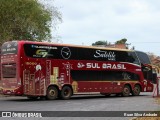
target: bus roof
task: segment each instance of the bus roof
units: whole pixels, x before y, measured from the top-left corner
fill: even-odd
[[[64,44],[56,43],[42,42],[28,41],[22,40],[20,41],[16,41],[19,42],[26,43],[35,44],[39,44],[43,45],[41,44],[46,45],[53,45],[62,46],[73,47],[86,48],[98,49],[109,50],[123,51],[128,51],[133,52],[134,50],[125,49],[113,48],[102,47],[90,46],[77,45],[69,44]]]

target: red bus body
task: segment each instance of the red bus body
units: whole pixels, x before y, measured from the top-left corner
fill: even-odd
[[[40,42],[18,41],[14,41],[10,42],[7,42],[2,45],[1,66],[2,86],[2,94],[13,95],[36,96],[45,96],[52,92],[46,92],[50,87],[54,87],[59,91],[58,94],[61,94],[61,90],[62,92],[65,85],[71,88],[73,94],[77,93],[90,92],[98,92],[102,94],[117,94],[123,92],[126,85],[130,88],[131,94],[137,84],[141,87],[141,92],[153,92],[153,84],[151,83],[151,79],[145,79],[141,64],[136,61],[138,63],[131,63],[122,60],[124,56],[128,55],[127,59],[130,59],[129,56],[131,53],[135,57],[137,57],[134,51],[116,49],[91,47],[77,46],[57,44],[44,43]]]

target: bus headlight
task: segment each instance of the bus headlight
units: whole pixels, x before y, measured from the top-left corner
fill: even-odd
[[[143,82],[146,87],[147,85],[147,81],[145,79]]]

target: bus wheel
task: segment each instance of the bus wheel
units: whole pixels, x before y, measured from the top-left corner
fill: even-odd
[[[64,86],[61,91],[61,98],[65,100],[70,99],[70,98],[72,95],[72,91],[71,87],[67,86]]]
[[[141,89],[139,85],[135,85],[135,86],[132,93],[133,96],[138,96],[140,93]]]
[[[50,86],[47,90],[47,96],[46,96],[48,100],[53,100],[57,98],[58,94],[58,89],[56,87],[52,86]]]
[[[127,85],[125,85],[122,92],[122,96],[126,97],[129,96],[131,91],[129,86]]]

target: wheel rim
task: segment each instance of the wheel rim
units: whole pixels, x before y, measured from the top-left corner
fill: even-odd
[[[139,87],[135,87],[134,90],[134,92],[137,96],[140,92],[140,91]]]
[[[125,95],[129,95],[130,92],[128,88],[126,86],[124,89],[124,93]]]
[[[50,96],[53,97],[56,95],[56,91],[54,90],[50,90],[49,93]]]

